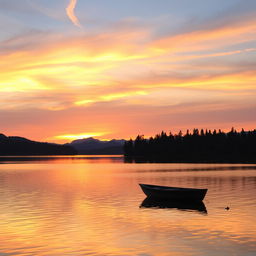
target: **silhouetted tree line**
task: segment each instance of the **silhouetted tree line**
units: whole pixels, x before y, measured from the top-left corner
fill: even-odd
[[[202,130],[194,129],[191,133],[188,129],[184,136],[181,131],[177,134],[173,135],[172,133],[167,134],[164,132],[148,139],[145,139],[143,135],[138,135],[136,139],[127,141],[124,146],[124,153],[127,161],[144,162],[144,161],[149,162],[256,162],[256,130],[245,132],[243,128],[241,132],[237,132],[233,127],[229,132],[225,133],[220,130]]]

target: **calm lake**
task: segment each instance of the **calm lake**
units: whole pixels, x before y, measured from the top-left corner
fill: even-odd
[[[256,254],[256,165],[230,164],[132,164],[124,163],[122,157],[78,157],[20,158],[0,158],[0,255],[39,256],[69,255],[76,256],[88,255],[93,256],[188,256],[235,255],[252,256]],[[184,187],[209,188],[203,205],[150,205],[137,183],[144,183]],[[224,209],[228,206],[229,210]]]

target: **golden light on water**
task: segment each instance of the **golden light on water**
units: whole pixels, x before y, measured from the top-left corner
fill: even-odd
[[[206,164],[145,164],[133,165],[117,162],[111,157],[107,159],[96,156],[94,160],[89,158],[59,158],[48,160],[41,160],[40,164],[31,162],[23,162],[19,164],[3,164],[1,168],[0,181],[3,181],[0,187],[1,196],[0,215],[1,219],[0,226],[0,251],[11,254],[28,255],[83,255],[88,252],[96,256],[109,254],[117,256],[128,255],[157,255],[161,256],[172,255],[205,255],[213,250],[218,255],[225,251],[227,255],[251,255],[244,252],[255,252],[255,243],[256,233],[254,217],[255,213],[255,169],[252,165]],[[187,208],[146,208],[140,206],[145,197],[137,184],[143,180],[148,183],[189,187],[207,187],[208,191],[204,203],[208,214],[203,213],[199,210]],[[230,206],[230,211],[225,210],[226,205]]]

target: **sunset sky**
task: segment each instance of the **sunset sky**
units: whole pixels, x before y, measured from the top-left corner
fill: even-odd
[[[17,135],[40,141],[65,142],[76,138],[92,136],[102,139],[121,138],[128,139],[139,134],[150,136],[165,130],[175,132],[188,129],[201,128],[228,130],[232,127],[250,129],[256,128],[256,0],[248,0],[107,0],[0,0],[0,132],[10,136]]]

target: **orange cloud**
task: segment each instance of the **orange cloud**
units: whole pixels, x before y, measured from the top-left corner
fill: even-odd
[[[236,43],[236,44],[250,41],[256,39],[255,33],[251,32],[256,30],[256,25],[255,18],[254,18],[239,22],[226,24],[222,26],[214,28],[206,29],[201,29],[176,35],[167,36],[151,43],[152,50],[158,51],[160,53],[165,54],[170,51],[173,52],[183,52],[200,51],[214,49]]]

